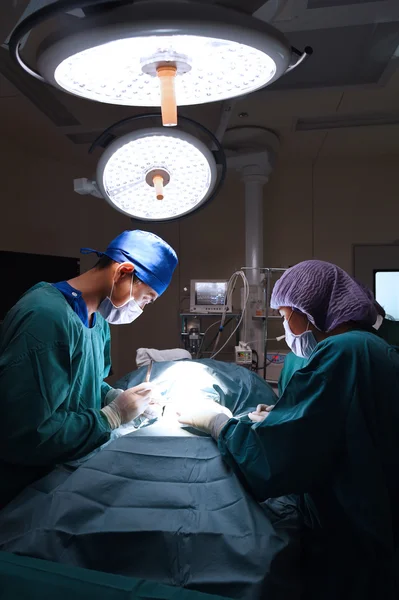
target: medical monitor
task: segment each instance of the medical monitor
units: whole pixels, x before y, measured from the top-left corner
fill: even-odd
[[[399,270],[374,270],[374,291],[376,300],[384,309],[387,316],[399,321]]]
[[[228,313],[232,311],[231,293],[228,298],[227,290],[228,286],[228,280],[218,279],[209,279],[205,280],[191,280],[190,299],[190,312],[195,313],[223,314],[223,310]]]

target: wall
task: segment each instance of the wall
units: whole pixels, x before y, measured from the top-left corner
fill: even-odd
[[[353,265],[353,244],[391,243],[399,238],[399,197],[398,158],[384,158],[377,162],[344,164],[335,170],[332,165],[322,163],[316,168],[314,180],[315,210],[315,254],[317,258],[335,262],[351,273]]]
[[[13,29],[18,21],[21,17],[24,11],[28,6],[30,0],[2,0],[2,17],[0,23],[0,44],[2,44],[4,40],[6,40],[10,33]]]
[[[397,161],[393,159],[375,163],[318,163],[313,170],[311,162],[278,165],[265,189],[265,266],[284,267],[314,256],[338,264],[351,272],[353,243],[389,243],[399,238],[399,185],[397,177]],[[84,167],[22,152],[9,146],[0,150],[0,171],[2,186],[2,216],[0,222],[0,249],[72,256],[79,256],[79,247],[86,246],[103,249],[112,238],[125,228],[131,227],[131,221],[96,198],[79,196],[73,193],[72,180],[86,171]],[[151,230],[165,238],[178,251],[180,262],[171,286],[155,305],[147,308],[143,316],[130,326],[112,328],[114,380],[134,367],[135,351],[140,346],[163,348],[179,345],[179,310],[188,307],[183,288],[189,285],[190,278],[227,277],[245,262],[243,187],[235,174],[230,174],[222,193],[209,206],[183,220],[155,225],[136,223],[138,227]],[[93,258],[83,258],[82,268],[90,268]]]
[[[264,225],[265,237],[264,265],[272,267],[287,267],[303,260],[314,258],[335,263],[353,275],[353,244],[390,244],[399,238],[399,181],[397,177],[398,158],[392,157],[377,161],[358,161],[354,160],[343,162],[319,161],[314,167],[310,160],[290,165],[279,163],[265,190]],[[269,325],[268,337],[273,338],[283,334],[280,321],[272,321]],[[285,343],[269,342],[269,350],[286,350]]]
[[[264,187],[264,267],[272,267],[284,268],[311,257],[312,253],[312,170],[310,161],[295,166],[279,163],[271,176],[269,183]]]
[[[359,162],[355,160],[343,162],[319,161],[314,169],[310,160],[291,166],[280,163],[265,190],[265,266],[286,267],[311,257],[336,263],[351,274],[353,258],[353,244],[391,243],[399,238],[399,199],[398,158],[390,157],[379,161]]]

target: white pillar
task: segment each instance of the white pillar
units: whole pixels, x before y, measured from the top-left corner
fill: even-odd
[[[264,321],[260,318],[254,319],[257,300],[263,299],[263,278],[260,272],[260,268],[264,267],[263,242],[264,220],[263,210],[264,198],[264,188],[273,169],[279,146],[279,140],[274,132],[262,128],[250,127],[238,127],[226,131],[224,138],[224,146],[226,150],[228,167],[238,171],[244,184],[245,202],[245,260],[246,274],[250,287],[250,295],[247,307],[243,326],[240,333],[242,341],[249,342],[252,349],[257,350],[259,367],[263,366],[264,354]]]
[[[264,342],[263,338],[264,324],[262,320],[254,319],[257,302],[263,300],[262,285],[262,278],[260,268],[264,266],[263,249],[263,238],[264,222],[263,218],[264,186],[268,179],[268,173],[264,166],[255,164],[247,165],[241,169],[241,178],[244,184],[245,196],[245,266],[249,268],[246,273],[250,288],[250,294],[244,319],[244,325],[242,329],[242,336],[248,338],[241,341],[250,342],[251,347],[257,352],[259,367],[263,364],[264,354],[263,350]]]
[[[250,285],[257,285],[259,282],[259,269],[264,266],[263,253],[263,199],[264,185],[268,180],[267,174],[262,174],[256,165],[250,165],[243,168],[241,172],[241,176],[245,189],[245,266],[253,268],[247,275]]]

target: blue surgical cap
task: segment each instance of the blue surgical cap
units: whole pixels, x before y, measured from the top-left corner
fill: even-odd
[[[129,262],[133,264],[135,268],[135,273],[139,279],[150,287],[159,295],[163,293],[169,285],[178,261],[176,253],[171,246],[158,236],[152,233],[140,230],[129,230],[122,233],[111,242],[105,252],[101,252],[88,248],[82,248],[80,252],[84,254],[95,253],[98,257],[106,256],[118,263]]]

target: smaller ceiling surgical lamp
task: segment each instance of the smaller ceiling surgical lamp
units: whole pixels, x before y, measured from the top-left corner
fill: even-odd
[[[189,214],[215,197],[222,185],[226,175],[226,160],[222,146],[215,136],[206,128],[192,119],[181,117],[181,121],[197,129],[208,137],[209,141],[216,149],[213,153],[206,144],[190,133],[178,128],[172,130],[161,127],[153,127],[135,130],[106,144],[114,130],[131,122],[162,117],[159,113],[132,116],[116,123],[104,131],[93,143],[89,152],[100,146],[106,146],[97,166],[96,180],[78,179],[74,180],[74,191],[80,194],[89,194],[104,198],[112,207],[126,215],[139,220],[150,221],[159,221],[172,220]]]
[[[99,102],[130,106],[161,107],[163,126],[177,126],[177,107],[219,101],[251,93],[270,84],[303,62],[312,51],[309,47],[301,52],[291,46],[282,33],[270,25],[245,13],[207,2],[197,2],[146,0],[142,1],[122,0],[113,3],[108,0],[59,0],[36,11],[21,22],[12,33],[9,43],[10,56],[30,75],[74,95]],[[56,32],[46,36],[37,49],[36,70],[28,66],[20,54],[20,47],[26,35],[43,22],[64,14]],[[78,8],[83,10],[84,18],[65,14]]]

